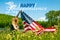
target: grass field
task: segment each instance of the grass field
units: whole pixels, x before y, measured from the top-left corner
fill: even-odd
[[[17,31],[12,31],[12,32],[8,30],[10,29],[2,30],[0,32],[0,40],[60,40],[60,28],[57,29],[59,30],[53,33],[51,32],[47,32],[40,34],[39,35],[39,36],[36,35],[30,31],[26,32],[27,33],[23,33],[20,31],[21,32]]]

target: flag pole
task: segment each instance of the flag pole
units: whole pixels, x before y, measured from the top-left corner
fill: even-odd
[[[19,14],[23,12],[22,11],[21,9],[16,16],[18,19]]]

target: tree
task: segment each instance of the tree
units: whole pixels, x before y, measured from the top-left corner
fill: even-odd
[[[57,25],[58,23],[58,17],[60,14],[60,10],[56,11],[52,10],[53,11],[48,11],[50,12],[46,13],[46,18],[47,18],[50,25]]]

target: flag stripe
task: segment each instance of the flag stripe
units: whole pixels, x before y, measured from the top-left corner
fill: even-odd
[[[35,30],[31,25],[30,28],[34,33],[35,31]]]
[[[36,30],[35,26],[32,24],[30,24],[31,26],[32,27]]]
[[[34,21],[34,22],[40,29],[44,29],[41,25]]]
[[[28,27],[30,25],[25,25],[24,28]]]
[[[44,31],[56,31],[56,29],[44,29]]]
[[[34,22],[32,23],[36,28],[37,29],[39,30],[39,28]]]
[[[23,29],[25,30],[30,29],[27,27],[25,28]]]
[[[23,24],[26,24],[25,20],[24,22],[23,20]]]

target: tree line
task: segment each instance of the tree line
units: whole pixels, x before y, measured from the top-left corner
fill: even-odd
[[[59,25],[57,24],[60,23],[60,10],[54,11],[56,10],[52,10],[50,11],[45,14],[46,16],[47,21],[37,21],[39,24],[46,28],[47,27],[55,25]],[[11,23],[11,21],[14,16],[4,14],[0,14],[0,28],[2,28],[9,27],[9,26]],[[19,18],[19,25],[22,30],[23,27],[22,20],[23,19]]]

